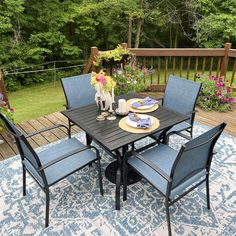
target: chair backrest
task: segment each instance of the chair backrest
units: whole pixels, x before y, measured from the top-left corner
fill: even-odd
[[[83,106],[94,103],[95,101],[95,94],[96,92],[92,85],[90,84],[90,80],[91,74],[83,74],[81,75],[72,77],[62,78],[61,81],[67,104],[67,108],[75,108]]]
[[[34,168],[38,171],[38,168],[41,167],[41,164],[39,159],[37,155],[27,140],[22,132],[14,125],[2,114],[0,112],[0,119],[6,128],[9,133],[13,135],[16,141],[17,146],[22,160],[27,159]]]
[[[199,83],[184,79],[174,76],[170,76],[168,80],[168,81],[164,95],[163,102],[163,106],[170,109],[183,114],[186,113],[193,111],[195,107],[197,98],[201,88],[201,83]],[[190,119],[187,121],[192,124],[193,122],[194,116],[195,115],[191,114],[189,115]]]
[[[173,189],[190,178],[203,170],[207,170],[209,172],[213,154],[213,149],[224,128],[227,124],[223,123],[206,132],[182,146],[177,157],[175,162],[172,168],[171,176],[173,178],[172,187]]]

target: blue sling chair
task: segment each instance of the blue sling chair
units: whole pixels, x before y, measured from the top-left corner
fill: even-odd
[[[57,144],[43,151],[39,152],[35,152],[27,140],[27,138],[31,137],[34,135],[56,128],[61,127],[66,129],[69,134],[69,130],[66,126],[60,125],[44,129],[28,135],[23,134],[21,131],[0,113],[0,119],[3,123],[10,134],[14,136],[20,155],[23,169],[23,196],[27,195],[26,194],[26,171],[29,173],[46,194],[46,208],[45,227],[48,227],[49,223],[49,188],[56,183],[77,171],[94,162],[97,164],[98,174],[100,190],[101,195],[103,195],[103,190],[101,170],[100,160],[100,156],[99,152],[95,147],[91,146],[85,146],[75,138],[71,138],[64,140]],[[92,148],[95,152],[91,150]]]
[[[158,132],[151,136],[154,139],[158,142],[164,139],[164,143],[168,143],[169,137],[174,134],[176,134],[190,140],[193,134],[193,126],[195,115],[195,107],[197,98],[201,88],[201,84],[199,83],[184,79],[174,76],[170,76],[165,90],[164,96],[162,100],[162,106],[183,114],[187,115],[190,119],[173,126],[172,128],[166,131],[162,132]],[[183,131],[189,132],[189,135],[184,134]]]
[[[206,182],[207,208],[210,209],[209,180],[209,176],[212,158],[215,153],[213,149],[226,124],[222,123],[216,127],[206,132],[194,139],[193,139],[182,146],[178,152],[167,145],[161,144],[144,152],[141,154],[134,151],[126,153],[125,159],[123,163],[123,175],[124,183],[123,200],[127,200],[127,167],[128,165],[136,171],[154,186],[165,198],[165,202],[167,221],[169,235],[171,235],[171,229],[169,207],[174,203],[201,184]]]
[[[61,81],[62,87],[65,95],[66,101],[66,109],[77,108],[94,103],[95,103],[95,94],[96,92],[92,85],[91,87],[90,80],[91,74],[83,74],[81,75],[72,77],[62,78]],[[71,121],[68,121],[69,127],[69,137],[71,134],[71,126],[74,125]],[[87,144],[91,144],[91,138],[87,135],[86,134]]]

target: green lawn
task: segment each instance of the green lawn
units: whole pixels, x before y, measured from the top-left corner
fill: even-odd
[[[31,119],[39,117],[48,114],[65,109],[62,104],[65,104],[65,100],[62,88],[61,87],[60,81],[56,81],[55,87],[53,82],[35,85],[34,86],[26,87],[14,92],[9,92],[8,96],[9,96],[10,105],[14,108],[14,117],[15,123],[22,121]]]

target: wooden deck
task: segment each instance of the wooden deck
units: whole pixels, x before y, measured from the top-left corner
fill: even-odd
[[[195,120],[201,123],[211,127],[216,125],[222,122],[226,122],[227,124],[225,131],[226,132],[236,137],[236,104],[234,104],[234,111],[225,113],[221,113],[213,111],[209,112],[204,111],[199,108],[196,109],[200,112],[197,112]],[[57,124],[61,124],[68,125],[67,118],[63,116],[60,112],[57,112],[52,114],[41,117],[36,119],[23,122],[16,125],[21,129],[27,134],[43,128],[51,126]],[[67,136],[66,130],[62,128],[59,128],[54,130],[45,132],[41,134],[35,136],[29,139],[29,140],[34,149],[35,148],[45,145],[63,138]],[[4,139],[4,143],[0,144],[0,160],[3,160],[18,154],[16,144],[15,146],[14,141],[8,133],[5,132],[0,135],[0,139]],[[79,128],[73,125],[72,132],[74,133],[78,132]]]

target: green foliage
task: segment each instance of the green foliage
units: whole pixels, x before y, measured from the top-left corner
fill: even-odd
[[[115,92],[116,95],[121,95],[131,91],[136,92],[143,91],[147,88],[146,87],[143,83],[145,77],[147,77],[151,73],[153,73],[149,71],[144,67],[140,68],[140,67],[131,64],[127,65],[126,65],[124,69],[116,69],[112,77],[113,77],[116,83]]]
[[[96,46],[101,50],[107,50],[115,48],[120,42],[128,42],[128,32],[131,33],[131,47],[137,44],[141,47],[172,47],[176,46],[183,47],[193,47],[199,45],[205,47],[220,47],[227,41],[236,43],[236,5],[235,0],[216,0],[212,1],[208,0],[186,0],[182,1],[172,0],[167,1],[145,0],[101,0],[97,1],[91,0],[46,0],[42,1],[34,0],[27,1],[23,0],[0,0],[0,65],[5,72],[24,67],[30,68],[30,66],[50,61],[61,60],[70,60],[87,59],[90,52],[90,47]],[[6,78],[7,89],[13,90],[25,85],[45,81],[44,74],[36,75],[22,75],[18,74],[13,76],[8,75]],[[41,66],[36,69],[47,69],[47,66]],[[128,29],[129,22],[132,23],[130,31]]]
[[[105,67],[107,64],[112,64],[113,66],[118,64],[122,63],[122,60],[128,61],[132,58],[133,54],[129,50],[124,48],[120,45],[118,45],[114,50],[104,51],[99,51],[99,52],[94,62],[94,65],[101,68]],[[104,65],[105,63],[105,66]]]
[[[234,101],[233,93],[230,88],[228,88],[226,84],[228,82],[221,78],[217,79],[216,77],[212,76],[212,78],[202,78],[198,81],[202,83],[202,89],[199,97],[197,101],[197,103],[202,109],[210,111],[211,110],[216,110],[221,112],[225,112],[226,111],[231,110],[231,106],[233,101]]]
[[[236,0],[227,0],[223,1],[219,0],[212,1],[208,0],[197,0],[196,3],[197,11],[202,14],[202,17],[196,21],[195,27],[196,33],[197,31],[196,38],[197,42],[204,47],[222,47],[225,42],[236,42]]]

